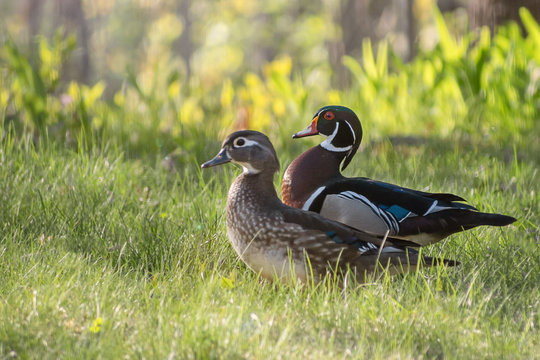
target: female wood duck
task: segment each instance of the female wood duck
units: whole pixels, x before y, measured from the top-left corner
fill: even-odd
[[[319,280],[326,272],[338,270],[341,274],[350,268],[360,281],[364,281],[366,275],[386,266],[391,274],[399,273],[414,268],[420,263],[431,265],[437,263],[436,259],[420,256],[417,251],[400,247],[398,239],[396,245],[393,238],[386,239],[355,230],[314,213],[292,208],[283,204],[279,199],[273,185],[273,176],[279,169],[279,162],[272,144],[264,134],[255,131],[246,130],[233,133],[226,138],[219,153],[211,160],[205,163],[200,167],[205,168],[230,162],[240,164],[244,172],[236,178],[229,191],[226,210],[227,233],[233,247],[240,257],[251,269],[267,279],[279,278],[284,280],[291,279],[291,275],[304,282]],[[452,260],[440,260],[448,265],[456,265]]]
[[[381,235],[388,231],[390,235],[410,242],[410,246],[422,246],[434,243],[454,233],[482,225],[505,226],[517,220],[513,217],[497,214],[483,213],[471,206],[463,203],[464,199],[456,195],[444,193],[431,193],[414,190],[362,177],[354,178],[346,178],[341,173],[347,166],[359,147],[362,137],[362,130],[359,119],[351,109],[340,106],[327,106],[320,109],[315,115],[311,123],[306,129],[295,134],[292,138],[300,138],[319,134],[327,138],[321,144],[303,153],[291,163],[284,175],[282,186],[282,196],[284,203],[290,206],[319,213],[325,217],[338,221],[354,228]]]

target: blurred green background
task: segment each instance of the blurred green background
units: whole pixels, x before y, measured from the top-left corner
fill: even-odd
[[[388,137],[407,141],[427,137],[511,147],[523,141],[529,151],[535,151],[540,103],[540,29],[536,21],[540,15],[539,1],[484,0],[480,1],[388,0],[254,1],[232,0],[225,1],[27,0],[0,3],[0,114],[4,130],[11,129],[19,136],[32,136],[35,143],[44,139],[63,142],[70,146],[93,146],[105,142],[122,148],[130,157],[148,154],[174,155],[175,162],[202,160],[213,152],[220,139],[233,129],[250,128],[266,132],[284,153],[290,152],[290,135],[305,126],[318,108],[328,104],[344,104],[357,112],[366,131],[365,142]]]

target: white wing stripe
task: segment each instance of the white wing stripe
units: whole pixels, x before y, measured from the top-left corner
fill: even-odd
[[[302,208],[302,210],[308,211],[314,201],[320,194],[325,188],[325,186],[321,186],[323,187],[320,187],[316,190],[310,196],[304,204]]]
[[[370,207],[374,213],[378,215],[387,225],[389,229],[393,231],[397,224],[388,217],[386,213],[379,208],[368,200],[367,198],[362,195],[360,195],[351,191],[347,191],[338,195],[340,195],[352,199],[361,201]]]
[[[351,191],[346,191],[337,195],[345,198],[357,200],[362,202],[366,205],[378,216],[385,222],[387,226],[390,230],[392,234],[397,234],[399,231],[399,223],[393,214],[387,212],[381,209],[374,204],[370,201],[364,196]]]
[[[399,223],[403,222],[406,219],[412,215],[416,216],[416,214],[414,214],[410,211],[406,214],[408,215],[406,215],[400,219],[399,218]]]
[[[454,209],[455,209],[455,207],[439,206],[437,200],[435,200],[428,210],[422,215],[424,216],[433,213],[438,212],[443,210]]]

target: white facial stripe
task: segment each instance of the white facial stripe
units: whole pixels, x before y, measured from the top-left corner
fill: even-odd
[[[338,131],[339,127],[339,123],[336,123],[336,126],[334,132],[329,136],[327,138],[324,142],[321,143],[321,146],[325,149],[329,151],[336,152],[342,152],[349,151],[352,147],[352,145],[351,145],[344,147],[337,147],[332,144],[332,142],[334,139]]]
[[[320,135],[325,137],[326,138],[328,139],[326,140],[333,140],[337,133],[339,128],[339,123],[336,123],[336,126],[333,133],[329,136],[326,135],[322,133]]]
[[[349,122],[345,121],[345,122],[349,127],[351,131],[353,138],[353,143],[357,142],[356,141],[356,136],[354,131],[352,127]]]

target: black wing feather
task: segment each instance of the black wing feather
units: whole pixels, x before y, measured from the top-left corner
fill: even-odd
[[[422,215],[426,213],[433,205],[436,200],[440,205],[444,206],[470,210],[477,210],[468,204],[458,203],[454,201],[465,201],[457,195],[442,193],[430,193],[414,190],[383,182],[373,180],[366,178],[348,178],[339,180],[327,185],[318,197],[313,202],[310,207],[310,210],[320,212],[326,195],[337,194],[347,191],[352,191],[366,197],[377,206],[383,205],[388,206],[396,205],[415,214]]]

